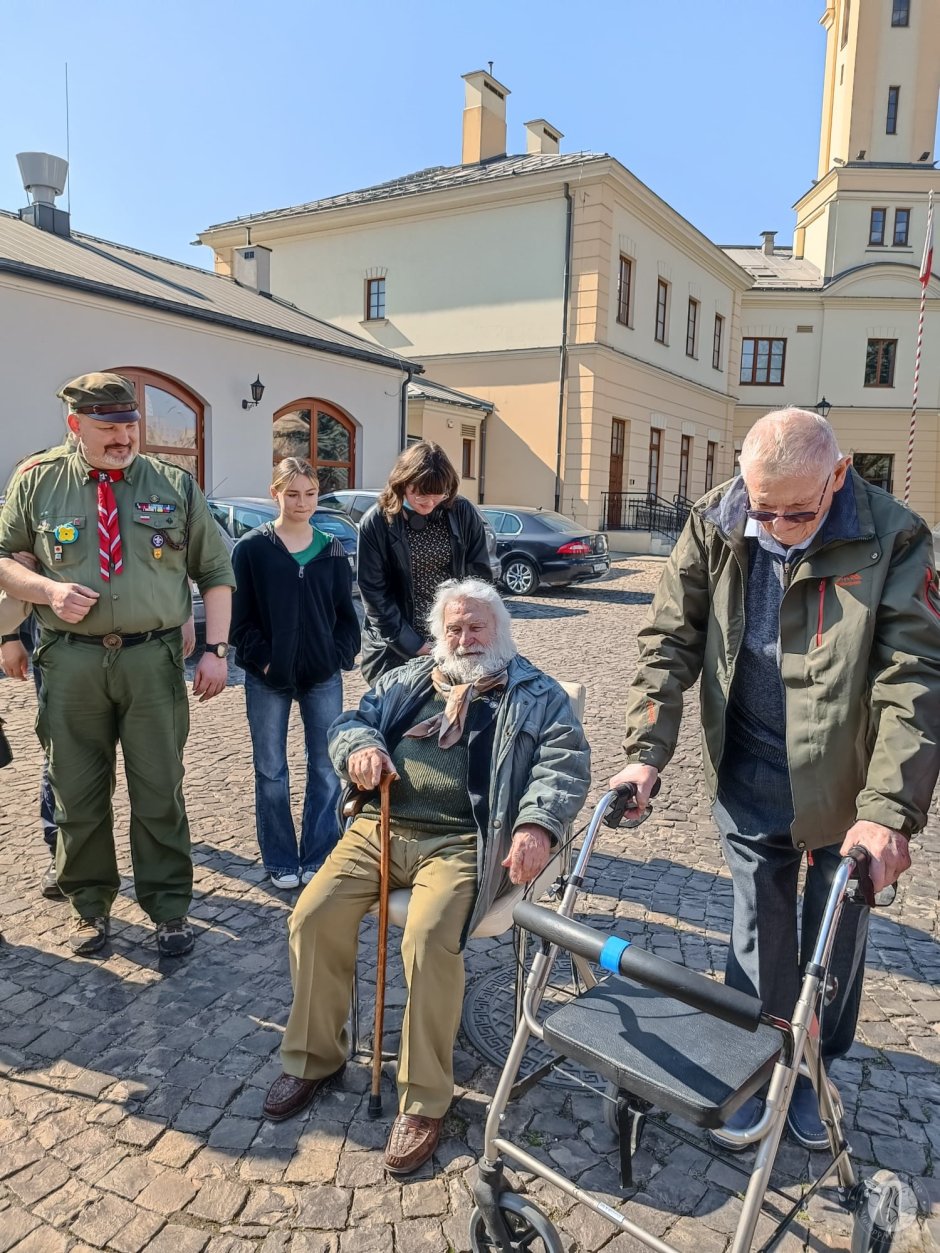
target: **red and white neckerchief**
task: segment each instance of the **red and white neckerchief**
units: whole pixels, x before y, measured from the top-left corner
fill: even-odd
[[[110,581],[112,570],[115,576],[123,572],[123,560],[116,499],[111,484],[123,478],[123,472],[119,470],[110,470],[91,469],[89,473],[91,478],[97,480],[98,509],[99,569],[103,581]]]

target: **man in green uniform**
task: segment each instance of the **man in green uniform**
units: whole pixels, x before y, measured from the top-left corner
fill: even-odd
[[[56,448],[20,467],[0,516],[0,588],[33,605],[42,630],[34,661],[41,669],[44,689],[36,728],[47,752],[58,817],[57,882],[73,908],[71,947],[78,954],[94,953],[107,942],[111,906],[119,888],[112,824],[116,744],[121,742],[131,808],[130,841],[137,900],[154,922],[160,955],[177,956],[192,949],[193,933],[186,916],[191,899],[192,873],[189,830],[182,795],[183,751],[189,727],[181,628],[191,614],[190,576],[204,594],[207,648],[198,665],[192,689],[202,702],[222,692],[227,678],[226,652],[234,578],[228,555],[201,492],[187,472],[157,457],[139,454],[139,413],[133,384],[116,374],[96,373],[75,378],[58,393],[69,407],[68,426],[77,438],[78,449]],[[35,572],[13,558],[29,553],[35,558]]]

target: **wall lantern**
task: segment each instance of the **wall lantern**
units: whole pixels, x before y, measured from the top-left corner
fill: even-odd
[[[825,419],[827,418],[832,406],[823,395],[823,398],[814,406],[815,412]]]
[[[250,384],[251,400],[242,399],[242,408],[245,410],[255,407],[261,402],[265,388],[258,375],[255,381]]]

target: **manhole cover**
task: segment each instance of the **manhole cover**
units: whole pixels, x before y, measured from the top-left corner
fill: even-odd
[[[462,1025],[467,1040],[479,1055],[501,1068],[505,1063],[514,1033],[515,962],[481,976],[469,986],[465,996]],[[562,1057],[532,1037],[527,1048],[520,1072],[520,1078],[527,1076],[551,1059],[578,1078],[576,1080],[555,1069],[539,1081],[555,1086],[578,1089],[584,1084],[603,1089],[605,1081],[602,1077],[567,1058]],[[571,990],[548,987],[538,1016],[540,1020],[572,995]],[[559,960],[554,969],[553,977],[557,982],[565,976],[565,963]]]

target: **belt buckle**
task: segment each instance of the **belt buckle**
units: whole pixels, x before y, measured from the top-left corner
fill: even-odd
[[[115,650],[122,648],[124,642],[120,634],[114,633],[108,633],[102,637],[102,644],[106,649]]]

